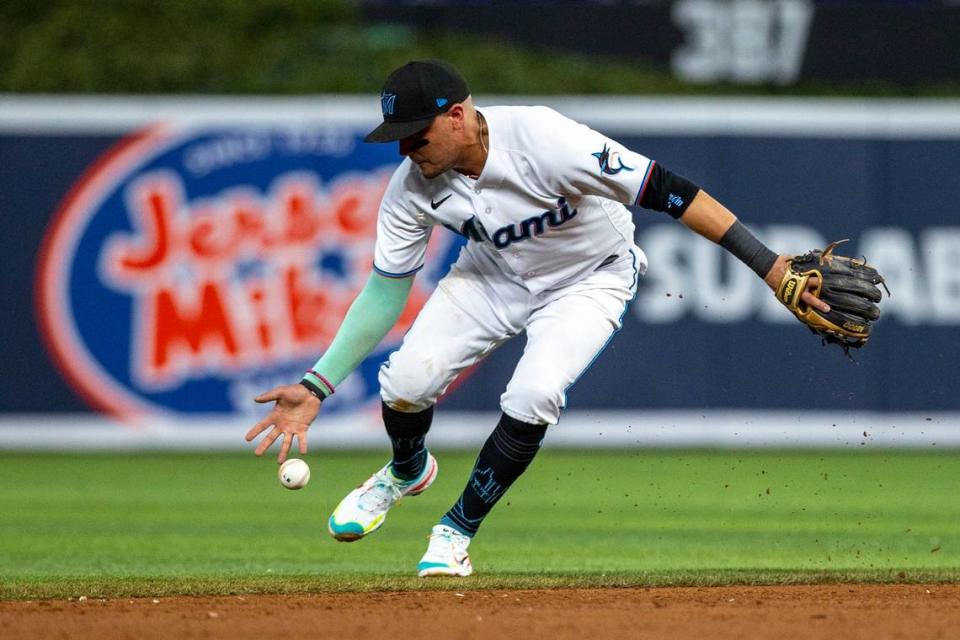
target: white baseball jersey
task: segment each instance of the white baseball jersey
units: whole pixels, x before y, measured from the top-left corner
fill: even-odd
[[[579,281],[612,256],[625,255],[634,245],[634,227],[629,210],[622,204],[637,204],[644,193],[654,162],[591,129],[545,107],[498,106],[480,110],[488,123],[489,153],[481,175],[476,180],[450,170],[433,179],[424,178],[415,164],[407,157],[392,176],[380,207],[374,266],[383,276],[402,277],[421,269],[431,230],[440,224],[470,239],[464,249],[476,263],[496,268],[534,294]]]

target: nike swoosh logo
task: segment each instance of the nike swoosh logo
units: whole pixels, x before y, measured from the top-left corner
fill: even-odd
[[[444,202],[450,198],[454,194],[449,194],[440,200],[435,202],[436,201],[431,200],[431,206],[433,210],[438,209]]]

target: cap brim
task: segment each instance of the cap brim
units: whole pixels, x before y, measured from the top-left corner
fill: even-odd
[[[431,116],[426,118],[407,122],[384,122],[368,134],[364,139],[365,142],[373,142],[380,143],[397,141],[417,133],[428,127],[436,116]]]

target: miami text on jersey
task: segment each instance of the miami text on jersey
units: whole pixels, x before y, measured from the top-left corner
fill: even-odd
[[[463,224],[459,230],[451,225],[443,222],[443,226],[460,235],[478,242],[482,242],[485,238],[489,240],[489,237],[481,222],[474,217],[472,217]]]
[[[492,237],[494,245],[499,249],[505,248],[514,242],[522,241],[541,234],[549,227],[559,227],[574,218],[577,214],[577,210],[570,208],[565,198],[560,197],[557,202],[558,210],[548,210],[538,215],[530,217],[518,223],[505,226],[496,230]]]

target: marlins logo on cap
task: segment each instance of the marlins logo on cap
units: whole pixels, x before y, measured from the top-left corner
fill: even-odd
[[[365,142],[387,142],[396,141],[415,134],[429,126],[435,117],[449,110],[452,106],[465,100],[469,95],[467,84],[457,70],[447,63],[437,60],[411,61],[395,70],[388,76],[380,96],[383,122],[365,138]]]
[[[394,113],[396,98],[396,94],[381,93],[381,109],[384,116],[393,115]]]

